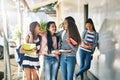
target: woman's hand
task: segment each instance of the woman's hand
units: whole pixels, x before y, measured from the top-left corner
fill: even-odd
[[[84,48],[89,49],[93,47],[92,45],[86,45],[84,44],[83,46]]]
[[[38,56],[44,55],[41,53],[43,52],[39,52],[39,55]]]
[[[60,54],[59,50],[56,50],[55,53],[55,55],[58,61],[59,61],[59,58]]]
[[[56,55],[60,55],[61,54],[58,49],[57,51],[56,49],[55,53]]]
[[[32,52],[36,52],[37,50],[37,48],[35,48],[30,51]]]
[[[70,44],[71,44],[70,39],[71,38],[67,38],[66,41]]]
[[[43,36],[47,34],[46,31],[38,33],[42,36]]]
[[[89,45],[89,48],[92,48],[93,46],[94,45]]]
[[[30,31],[26,38],[26,43],[33,43],[33,36],[31,32]]]
[[[29,32],[28,36],[29,34],[29,37],[33,37],[33,36],[32,32]]]
[[[31,50],[26,52],[26,54],[28,54],[36,52],[38,50],[35,48]]]
[[[28,50],[24,50],[22,46],[20,49],[20,53],[22,53],[27,54],[32,53],[37,51],[37,49],[35,48],[29,51]]]

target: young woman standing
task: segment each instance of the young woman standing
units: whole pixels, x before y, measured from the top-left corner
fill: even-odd
[[[45,36],[42,36],[42,42],[41,46],[42,44],[41,50],[41,54],[45,55],[44,56],[45,68],[44,66],[45,70],[45,80],[57,80],[58,71],[59,67],[59,50],[58,52],[59,46],[59,39],[56,35],[55,33],[57,28],[56,27],[55,22],[51,21],[50,20],[47,24],[47,26]]]
[[[81,80],[85,80],[84,79],[83,73],[89,69],[91,64],[92,56],[92,55],[94,52],[96,45],[97,47],[98,39],[98,34],[95,29],[94,24],[92,20],[92,19],[89,18],[86,22],[85,27],[86,25],[86,29],[84,33],[83,32],[82,43],[80,47],[80,54],[79,52],[80,58],[80,71],[74,75],[74,79],[77,80],[77,78],[80,74],[81,77]]]
[[[23,58],[22,66],[26,75],[27,80],[39,80],[38,71],[40,67],[39,60],[39,56],[38,55],[40,50],[40,46],[41,36],[38,34],[41,32],[41,28],[38,22],[32,22],[30,25],[30,31],[31,33],[27,36],[26,41],[28,43],[32,43],[36,44],[36,49],[30,50],[32,51],[27,51],[23,49],[23,45],[20,49],[20,53],[25,53],[24,57]],[[36,52],[36,55],[30,55],[28,54],[32,52]]]
[[[78,46],[81,42],[81,40],[77,27],[75,23],[75,20],[70,16],[68,17],[66,17],[64,21],[64,30],[65,31],[61,32],[61,40],[62,38],[61,46],[61,50],[63,50],[63,52],[61,52],[60,63],[60,65],[62,73],[62,80],[73,80],[73,76],[76,63],[76,53]],[[71,43],[71,39],[76,43],[78,44],[74,44],[72,41]]]

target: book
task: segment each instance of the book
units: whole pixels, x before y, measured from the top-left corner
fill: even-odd
[[[77,45],[78,44],[74,39],[70,38],[69,39],[71,44],[73,45]]]
[[[71,52],[71,50],[58,50],[62,53],[67,53]]]
[[[72,51],[70,50],[65,50],[62,49],[58,51],[62,53],[68,53]],[[54,54],[55,52],[55,50],[54,50],[50,53]]]
[[[29,51],[36,48],[36,44],[32,44],[29,43],[25,44],[22,45],[23,49]]]

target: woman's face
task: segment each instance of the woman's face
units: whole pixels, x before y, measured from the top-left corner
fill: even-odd
[[[85,25],[88,31],[89,29],[90,31],[93,30],[92,26],[93,28],[92,24],[88,23],[85,24],[87,25]]]
[[[38,23],[35,28],[35,33],[38,34],[41,32],[41,27]]]
[[[68,21],[66,20],[64,20],[64,29],[67,30],[68,30]]]
[[[50,24],[50,26],[48,30],[53,34],[56,32],[56,27],[55,23],[51,23],[53,24]]]

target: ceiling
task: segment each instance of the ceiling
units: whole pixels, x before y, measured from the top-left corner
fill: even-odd
[[[22,0],[26,7],[27,5],[31,11],[32,10],[40,7],[42,7],[52,3],[54,3],[58,0]],[[27,4],[25,4],[26,1]]]

